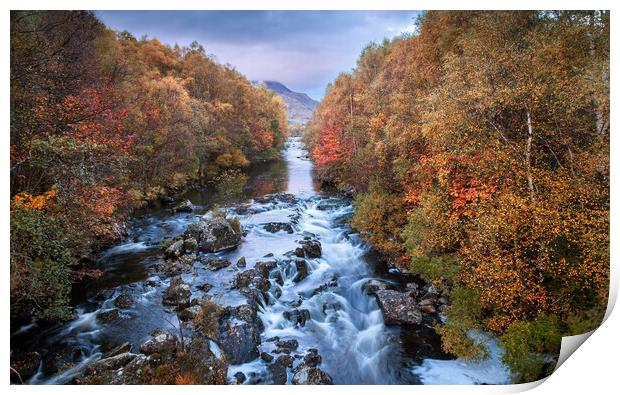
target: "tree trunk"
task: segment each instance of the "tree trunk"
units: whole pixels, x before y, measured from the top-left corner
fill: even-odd
[[[530,197],[532,204],[536,203],[535,191],[534,186],[532,174],[531,163],[531,154],[533,135],[533,130],[530,112],[528,110],[526,111],[527,117],[527,123],[528,135],[526,145],[526,150],[525,155],[527,171],[527,179],[528,185],[530,192]]]

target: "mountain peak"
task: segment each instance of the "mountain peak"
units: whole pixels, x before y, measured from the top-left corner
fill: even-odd
[[[272,91],[281,97],[284,102],[287,106],[288,119],[290,123],[299,124],[304,124],[310,121],[314,109],[318,102],[309,97],[307,94],[293,91],[280,82],[271,80],[263,80],[259,81],[252,81],[253,85],[261,86]]]

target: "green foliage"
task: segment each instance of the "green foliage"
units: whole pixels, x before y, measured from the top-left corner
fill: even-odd
[[[442,346],[445,351],[455,355],[460,358],[468,360],[480,360],[488,357],[488,348],[485,344],[484,337],[478,336],[472,336],[472,331],[480,329],[480,322],[483,317],[483,312],[479,300],[479,293],[474,289],[463,287],[454,288],[451,294],[452,305],[446,314],[446,322],[436,328],[437,332],[442,336]]]
[[[73,235],[69,233],[61,217],[57,215],[50,215],[43,211],[31,209],[13,209],[11,215],[11,316],[27,316],[32,313],[36,318],[48,321],[61,320],[70,318],[70,311],[67,306],[69,301],[69,293],[71,289],[71,268],[77,264],[75,256]]]
[[[558,355],[561,343],[561,333],[557,316],[541,316],[532,321],[519,321],[512,324],[501,338],[505,351],[502,360],[512,371],[516,381],[529,382],[537,380],[551,374],[557,362],[553,356]]]
[[[449,285],[453,284],[460,269],[456,259],[453,256],[445,255],[443,256],[434,256],[429,257],[423,256],[412,256],[409,268],[412,272],[418,274],[421,278],[430,283],[442,284],[445,283]]]

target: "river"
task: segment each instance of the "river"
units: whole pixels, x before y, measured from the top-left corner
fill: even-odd
[[[245,233],[242,244],[234,250],[211,255],[234,262],[244,256],[249,267],[270,253],[277,261],[299,245],[298,241],[306,235],[314,235],[322,245],[322,257],[308,260],[309,274],[303,281],[293,281],[297,271],[287,266],[278,266],[269,274],[273,287],[258,313],[263,325],[259,350],[271,353],[273,346],[266,340],[275,337],[298,340],[300,353],[315,347],[322,357],[321,369],[330,375],[336,384],[448,384],[505,383],[509,380],[507,371],[499,361],[500,350],[492,343],[490,360],[472,363],[455,360],[441,351],[440,340],[432,328],[436,321],[426,319],[419,328],[387,327],[375,298],[363,291],[363,285],[371,279],[379,279],[399,287],[416,279],[387,269],[346,222],[353,212],[352,201],[320,192],[312,178],[312,165],[300,140],[292,137],[286,144],[282,160],[254,168],[243,188],[236,194],[207,190],[190,192],[186,196],[196,207],[193,213],[170,213],[164,208],[151,210],[131,219],[127,240],[102,252],[97,260],[105,274],[75,291],[77,318],[62,325],[44,328],[33,324],[18,329],[11,336],[11,347],[15,349],[39,352],[44,357],[37,372],[28,382],[32,384],[68,384],[88,364],[100,358],[105,350],[128,341],[136,351],[156,328],[174,330],[175,314],[162,304],[162,294],[171,281],[156,270],[162,259],[161,241],[177,236],[215,205],[239,219]],[[221,306],[236,306],[246,303],[246,298],[230,284],[239,269],[233,265],[215,272],[196,262],[192,271],[183,274],[183,280],[191,285],[192,297],[207,296]],[[230,366],[228,372],[229,382],[235,382],[234,373],[243,372],[249,384],[270,384],[268,365],[260,358],[244,364]],[[96,315],[114,308],[113,302],[120,293],[132,295],[132,306],[120,309],[120,317],[110,322],[101,322]],[[283,314],[292,307],[309,310],[310,316],[304,326],[286,319]],[[265,231],[264,223],[291,223],[294,233]],[[296,196],[293,200],[264,199],[263,195],[284,192]],[[199,286],[205,283],[213,285],[206,293]],[[276,286],[275,277],[281,277],[281,285]],[[292,382],[290,372],[286,382]]]

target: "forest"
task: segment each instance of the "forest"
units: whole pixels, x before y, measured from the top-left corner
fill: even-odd
[[[414,273],[450,294],[450,308],[438,329],[445,350],[465,359],[482,359],[488,352],[484,344],[466,335],[476,329],[499,336],[506,351],[503,359],[519,381],[531,381],[551,373],[555,365],[548,357],[558,353],[561,336],[587,332],[599,326],[607,305],[609,278],[609,211],[610,199],[609,136],[609,12],[548,11],[526,12],[428,12],[419,17],[416,33],[366,47],[351,73],[343,73],[330,85],[305,134],[321,182],[355,196],[355,213],[351,223],[393,266]]]
[[[124,220],[135,209],[167,196],[192,182],[205,183],[221,177],[233,176],[253,163],[273,160],[279,156],[288,132],[285,108],[280,98],[265,89],[254,86],[231,66],[218,64],[196,41],[188,47],[162,45],[157,39],[135,38],[130,33],[109,31],[91,11],[12,11],[10,21],[10,127],[11,253],[10,262],[11,319],[27,319],[33,316],[42,321],[52,322],[71,318],[70,293],[72,283],[101,274],[99,270],[89,268],[88,261],[92,253],[120,239],[124,232]]]

